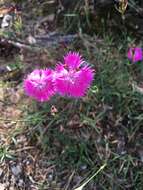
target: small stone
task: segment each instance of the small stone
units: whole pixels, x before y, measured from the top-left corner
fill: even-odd
[[[143,162],[143,150],[139,150],[139,154],[141,162]]]
[[[22,187],[24,183],[23,179],[20,179],[18,183],[18,186]]]
[[[2,86],[0,86],[0,100],[3,101],[4,101],[4,90]]]
[[[36,44],[36,39],[31,35],[29,35],[27,39],[28,43],[32,45],[32,44]]]
[[[12,166],[11,171],[12,169],[12,173],[16,176],[17,176],[21,173],[21,169],[20,165],[16,165],[18,166]]]
[[[48,180],[51,181],[53,180],[53,175],[51,174],[48,175]]]
[[[81,168],[81,170],[86,170],[87,169],[87,165],[82,165]]]
[[[0,190],[5,190],[5,184],[0,183]]]
[[[2,176],[3,172],[3,171],[0,167],[0,178]]]

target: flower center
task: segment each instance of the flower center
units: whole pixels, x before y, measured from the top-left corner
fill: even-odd
[[[37,80],[32,80],[33,85],[37,88],[39,89],[43,89],[46,85],[46,82],[43,80],[39,79]]]
[[[132,49],[132,58],[134,58],[135,53],[135,49]]]

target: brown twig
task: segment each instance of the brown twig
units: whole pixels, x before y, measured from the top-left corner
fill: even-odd
[[[68,180],[67,184],[65,188],[65,190],[68,190],[70,184],[73,177],[75,173],[75,171],[73,171]]]

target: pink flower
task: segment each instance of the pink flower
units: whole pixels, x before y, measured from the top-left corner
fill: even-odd
[[[79,53],[75,52],[70,52],[65,56],[64,57],[64,63],[71,69],[78,68],[83,62],[84,64],[84,62],[81,55]]]
[[[37,69],[32,72],[32,73],[28,75],[24,82],[24,88],[27,95],[32,97],[37,100],[41,102],[48,101],[52,95],[53,96],[55,93],[55,91],[53,83],[52,78],[53,71],[49,69],[44,70],[40,69]]]
[[[143,58],[143,56],[142,49],[138,47],[131,47],[133,48],[129,48],[127,55],[128,59],[135,63],[136,62],[141,61]]]
[[[55,86],[58,93],[64,96],[66,95],[72,97],[78,98],[84,96],[92,81],[94,76],[94,70],[89,67],[87,63],[84,62],[81,56],[77,53],[73,52],[69,52],[64,58],[64,64],[60,63],[56,66],[55,71],[55,77],[54,82],[55,80]]]

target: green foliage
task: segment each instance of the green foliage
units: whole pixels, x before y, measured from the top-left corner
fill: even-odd
[[[0,162],[1,164],[4,160],[9,159],[14,159],[13,155],[12,154],[9,150],[9,147],[7,146],[1,146],[0,149]]]

